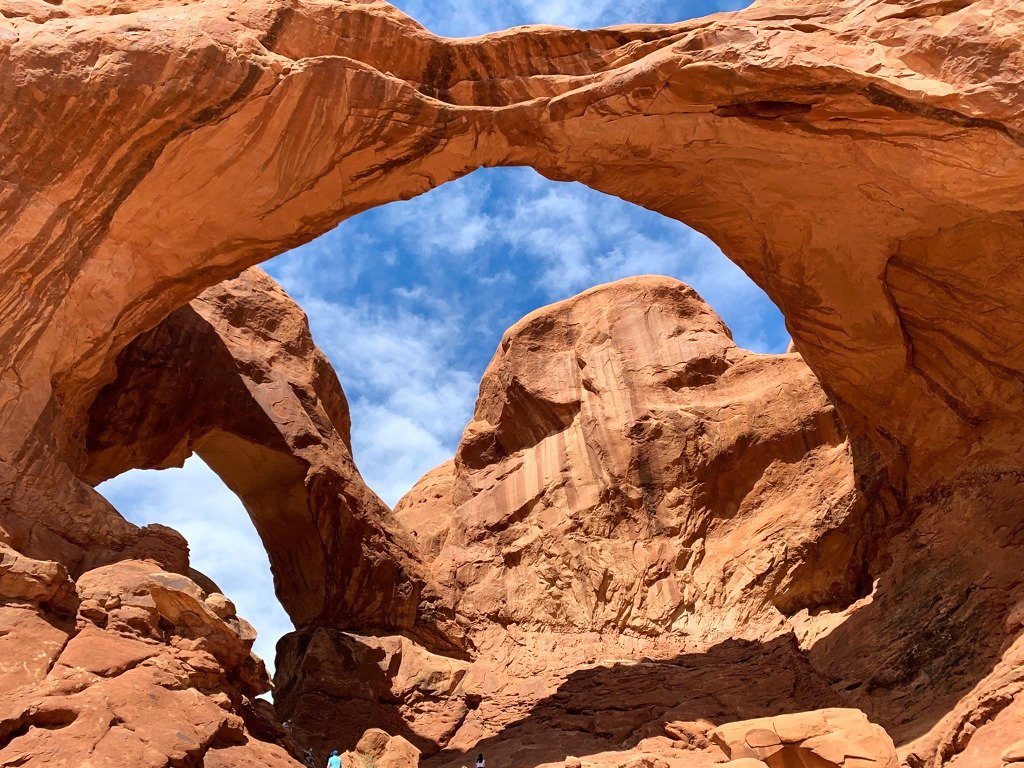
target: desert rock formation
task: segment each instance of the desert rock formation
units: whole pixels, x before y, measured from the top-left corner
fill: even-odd
[[[447,607],[470,624],[473,662],[459,665],[414,649],[322,629],[306,643],[294,637],[282,649],[278,678],[280,707],[305,735],[376,720],[413,737],[427,753],[471,748],[481,742],[502,765],[544,764],[561,755],[636,750],[643,739],[700,719],[724,722],[754,715],[835,705],[841,700],[799,654],[794,629],[809,626],[808,613],[842,609],[870,591],[873,547],[884,522],[855,482],[851,451],[835,410],[798,354],[759,355],[737,348],[724,324],[692,289],[669,278],[641,277],[609,284],[535,312],[508,330],[484,376],[475,414],[452,461],[427,474],[396,507],[396,517],[415,535]],[[788,670],[772,683],[763,681],[776,666]],[[648,666],[623,670],[631,660]]]
[[[0,613],[3,697],[0,701],[0,764],[71,766],[261,765],[282,767],[294,765],[287,751],[279,745],[249,737],[268,717],[254,697],[270,689],[263,663],[250,652],[255,633],[243,619],[214,610],[225,603],[183,575],[161,571],[152,561],[124,561],[88,571],[73,583],[64,568],[52,562],[31,561],[3,547],[0,565],[5,598]]]
[[[40,471],[41,464],[63,456],[77,468],[86,411],[124,345],[205,288],[368,207],[411,195],[482,165],[530,164],[555,179],[575,178],[688,223],[708,234],[764,288],[784,312],[797,345],[830,394],[866,461],[883,464],[904,507],[913,507],[935,493],[1016,471],[1021,376],[1012,333],[1020,308],[1014,243],[1020,240],[1021,130],[1015,72],[1020,56],[1020,16],[1010,2],[849,2],[819,5],[757,3],[747,11],[668,26],[581,32],[536,28],[459,41],[436,38],[384,3],[248,3],[240,10],[216,2],[172,3],[78,4],[12,0],[3,25],[3,121],[7,146],[34,149],[4,156],[4,336],[12,363],[4,373],[4,499],[21,547],[46,535],[69,539],[69,550],[94,547],[71,529],[105,528],[119,546],[126,534],[83,488],[66,505],[74,520],[38,514],[51,499],[76,487],[66,473]],[[68,107],[39,112],[40,101]]]
[[[388,509],[363,483],[351,458],[348,407],[334,371],[312,341],[304,313],[260,270],[250,270],[209,290],[133,341],[118,358],[116,379],[100,391],[89,412],[85,480],[93,484],[133,467],[162,467],[179,464],[194,451],[203,456],[245,503],[270,553],[277,590],[297,627],[324,621],[338,627],[402,629],[427,644],[453,645],[431,618],[421,565],[410,537],[402,532]],[[188,569],[187,553],[172,547],[177,573],[163,570],[164,559],[153,555],[88,569],[74,580],[63,563],[32,560],[0,544],[0,643],[4,651],[0,749],[1,764],[102,765],[291,765],[295,746],[267,703],[254,698],[271,688],[263,662],[250,653],[256,634],[208,578]],[[157,533],[180,549],[184,541],[168,529]]]
[[[424,606],[429,605],[413,544],[394,522],[390,509],[363,483],[351,456],[349,407],[334,370],[312,340],[305,315],[273,280],[256,268],[207,291],[166,318],[158,327],[134,340],[117,358],[117,378],[101,390],[89,411],[84,478],[93,485],[135,467],[155,468],[179,465],[195,451],[243,501],[269,553],[277,594],[297,627],[323,622],[336,627],[399,628],[451,645],[446,636],[418,622]]]
[[[417,768],[419,759],[419,751],[401,736],[392,736],[380,729],[368,729],[359,740],[354,751],[345,754],[343,764],[358,766],[376,766],[376,768]]]
[[[760,637],[797,611],[846,606],[870,591],[871,507],[855,486],[849,445],[835,410],[799,355],[756,355],[736,347],[722,321],[692,289],[668,278],[644,277],[602,286],[527,316],[506,333],[482,381],[476,408],[452,463],[432,472],[396,508],[397,517],[432,551],[434,577],[452,596],[454,610],[477,625],[487,621],[532,630],[619,633],[653,636],[677,632],[712,639]]]
[[[276,448],[269,457],[294,495],[284,505],[316,542],[309,564],[294,562],[293,542],[269,543],[282,596],[299,625],[300,646],[318,633],[405,632],[429,654],[467,644],[514,680],[546,675],[536,686],[490,690],[470,669],[450,693],[465,709],[460,749],[500,727],[472,692],[482,685],[494,707],[536,713],[524,727],[586,719],[594,751],[652,720],[658,702],[605,712],[590,691],[608,673],[607,692],[648,689],[720,670],[721,686],[675,720],[733,717],[754,673],[779,686],[775,711],[753,711],[741,718],[842,705],[859,707],[891,733],[907,766],[971,765],[1003,754],[1020,736],[1022,485],[1024,158],[1020,79],[1024,16],[1011,0],[761,0],[744,11],[666,26],[633,26],[585,32],[533,27],[464,40],[439,39],[384,2],[336,1],[0,0],[0,335],[6,355],[0,375],[0,529],[5,646],[23,663],[8,664],[0,756],[24,763],[31,742],[47,749],[72,734],[143,764],[239,765],[265,749],[251,697],[261,686],[223,604],[190,578],[185,543],[172,530],[131,526],[90,488],[96,479],[129,466],[178,460],[187,449],[236,452],[255,437],[206,413],[187,426],[118,421],[102,404],[119,401],[119,368],[163,321],[208,288],[375,205],[416,194],[481,166],[527,164],[554,180],[577,180],[685,222],[706,233],[772,296],[841,422],[871,536],[853,556],[824,560],[857,573],[847,584],[828,568],[821,583],[785,558],[765,566],[749,597],[726,584],[712,614],[752,618],[757,638],[680,650],[677,637],[633,636],[673,626],[683,594],[602,595],[600,582],[577,594],[525,590],[526,602],[487,608],[506,586],[451,582],[447,547],[488,527],[465,527],[457,511],[482,494],[490,462],[571,429],[572,405],[533,385],[543,412],[522,434],[501,415],[519,404],[512,378],[502,381],[450,468],[435,473],[425,504],[452,497],[452,526],[422,527],[422,552],[370,495],[359,489],[339,441],[320,430],[342,414],[301,364],[297,399],[276,424],[248,371],[238,378]],[[539,615],[584,633],[568,650],[541,630],[466,638],[454,607],[494,624]],[[156,707],[189,735],[187,748],[157,733],[141,747],[128,687],[161,697]],[[282,529],[265,490],[221,467],[273,541]],[[109,669],[83,653],[59,665],[65,639],[92,626],[116,663]],[[496,541],[553,564],[553,583],[566,576],[543,542],[501,540],[480,543],[483,571],[494,572]],[[617,501],[616,513],[646,504],[642,475],[630,463],[642,450],[607,459],[633,490]],[[150,660],[117,648],[122,639],[159,648]],[[173,400],[181,391],[140,369],[139,377]],[[515,585],[534,577],[515,569],[514,557],[499,570]],[[340,573],[318,558],[324,548],[341,547]],[[522,760],[540,763],[544,745],[523,743]],[[771,638],[759,622],[770,617],[783,623]],[[626,630],[587,638],[599,626]],[[497,490],[512,501],[527,488]],[[837,446],[823,431],[812,444]],[[861,534],[841,533],[840,550]],[[319,482],[298,482],[312,466]],[[42,643],[33,656],[21,637]]]

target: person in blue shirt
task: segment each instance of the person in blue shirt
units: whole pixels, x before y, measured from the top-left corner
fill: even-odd
[[[334,750],[328,760],[327,764],[327,768],[342,768],[342,762],[338,750]]]

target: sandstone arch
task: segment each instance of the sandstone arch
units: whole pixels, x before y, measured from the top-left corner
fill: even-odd
[[[364,484],[351,456],[349,407],[332,366],[312,341],[305,315],[273,280],[260,270],[250,269],[234,280],[224,282],[174,312],[152,331],[135,339],[117,358],[118,377],[101,390],[88,415],[86,480],[94,485],[132,468],[158,468],[179,464],[196,451],[244,503],[269,555],[277,594],[296,627],[320,624],[357,627],[364,631],[403,629],[429,643],[451,646],[436,629],[422,622],[421,604],[429,601],[426,583],[414,546],[394,520],[388,507]]]
[[[530,164],[551,178],[573,178],[687,222],[708,234],[766,290],[783,312],[798,346],[826,386],[854,434],[890,468],[896,490],[914,497],[959,469],[968,450],[976,471],[1016,472],[1016,431],[1001,428],[1018,416],[1020,372],[1014,347],[1005,343],[1020,314],[1019,259],[1005,257],[1021,240],[1021,150],[1016,91],[998,67],[1020,56],[1019,18],[1008,4],[986,0],[967,5],[866,2],[810,7],[760,2],[744,12],[674,25],[589,32],[525,29],[467,41],[437,38],[388,6],[355,2],[247,4],[244,14],[200,1],[179,15],[174,4],[140,3],[113,17],[95,5],[34,6],[4,22],[3,123],[9,146],[36,146],[36,162],[16,153],[4,157],[4,337],[12,361],[4,373],[5,499],[16,506],[24,468],[54,447],[74,460],[85,409],[123,345],[204,287],[318,233],[365,207],[416,193],[482,165]],[[993,309],[964,321],[964,308],[979,300]],[[962,30],[962,46],[943,44],[945,28]]]
[[[884,500],[895,529],[920,521],[892,545],[907,560],[888,575],[912,597],[934,593],[956,610],[935,613],[923,662],[916,647],[914,616],[886,612],[898,590],[866,614],[875,651],[899,670],[894,683],[857,668],[881,657],[842,659],[822,644],[818,666],[868,704],[889,684],[903,687],[888,706],[914,701],[912,683],[924,669],[942,675],[947,626],[966,605],[966,634],[992,638],[966,676],[991,670],[987,685],[1006,686],[999,648],[1014,634],[1016,525],[1020,518],[1022,373],[1021,337],[1024,218],[1020,69],[1024,20],[1009,0],[850,0],[840,3],[759,2],[745,11],[663,27],[635,26],[586,33],[533,27],[465,40],[438,39],[382,2],[251,2],[234,10],[220,3],[147,0],[115,4],[7,0],[0,26],[0,260],[0,338],[7,353],[0,376],[0,542],[35,557],[62,560],[74,574],[134,554],[156,556],[171,570],[184,568],[180,540],[129,526],[89,488],[88,411],[127,345],[203,290],[374,205],[413,195],[482,166],[528,164],[552,179],[574,179],[684,221],[710,236],[765,289],[784,314],[797,347],[825,386],[850,433],[860,482]],[[955,753],[976,726],[955,710],[919,760]],[[936,713],[915,711],[903,739],[915,738]],[[829,637],[840,645],[853,624]],[[986,556],[994,537],[1000,557]],[[948,571],[923,567],[939,559]],[[998,597],[978,599],[977,586]]]

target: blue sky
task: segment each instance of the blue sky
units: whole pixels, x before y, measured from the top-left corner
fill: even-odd
[[[523,24],[549,24],[580,28],[632,23],[671,23],[720,11],[735,10],[751,4],[743,0],[392,0],[392,4],[406,12],[436,34],[458,37],[476,35]]]
[[[426,471],[450,457],[472,412],[479,380],[505,329],[530,311],[600,283],[632,275],[652,273],[672,275],[695,287],[725,319],[740,346],[764,352],[783,352],[789,340],[781,316],[764,294],[708,240],[684,225],[579,185],[550,182],[529,169],[484,169],[417,198],[366,212],[318,239],[263,265],[307,311],[315,340],[334,363],[351,405],[355,459],[366,481],[391,505]],[[195,456],[182,469],[128,472],[98,488],[133,523],[161,522],[180,530],[190,542],[193,565],[216,580],[260,632],[256,650],[272,666],[276,639],[292,627],[275,599],[266,555],[242,506],[213,473]],[[498,3],[455,0],[406,0],[397,4],[437,33],[466,36],[523,23],[555,23],[582,27],[635,21],[671,21],[742,5],[707,2],[520,0]]]

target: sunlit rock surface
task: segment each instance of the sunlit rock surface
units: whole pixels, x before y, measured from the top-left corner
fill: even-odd
[[[433,572],[451,595],[454,609],[478,626],[486,621],[533,630],[586,631],[654,636],[676,632],[721,638],[758,637],[777,628],[786,614],[848,604],[870,590],[868,563],[873,545],[869,505],[855,487],[852,461],[843,426],[813,375],[798,355],[759,355],[737,348],[722,321],[693,290],[669,278],[642,277],[598,287],[567,301],[538,310],[508,330],[483,378],[475,413],[461,441],[445,489],[434,471],[399,504],[399,519],[434,551]],[[437,525],[448,522],[439,548]]]
[[[841,700],[800,655],[791,624],[812,611],[843,608],[870,591],[869,570],[877,532],[884,528],[871,501],[857,488],[846,433],[819,385],[798,354],[758,355],[736,347],[722,321],[692,289],[670,278],[640,277],[605,285],[528,315],[505,334],[481,384],[476,410],[453,461],[429,473],[398,505],[396,515],[421,543],[435,580],[454,612],[468,621],[476,654],[458,687],[448,693],[449,707],[414,706],[425,697],[395,675],[376,703],[399,699],[401,720],[427,751],[469,749],[482,743],[501,764],[543,763],[564,755],[639,748],[641,738],[665,735],[665,723],[711,718],[719,722],[758,713],[815,709]],[[328,655],[313,645],[304,662],[319,672],[300,674],[295,691],[288,667],[280,675],[286,705],[316,691],[309,713],[298,703],[291,716],[318,731],[359,716],[352,701],[324,696],[323,678],[352,675],[351,653]],[[461,717],[457,730],[439,728],[438,712]]]

